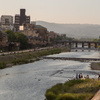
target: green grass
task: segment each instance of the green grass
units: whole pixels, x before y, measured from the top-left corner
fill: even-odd
[[[97,64],[100,66],[100,63]]]
[[[15,60],[11,62],[15,65],[20,64],[25,64],[30,62],[26,59],[22,59],[18,60]]]
[[[36,61],[40,60],[40,57],[48,55],[56,54],[60,53],[64,51],[68,51],[67,48],[53,48],[51,49],[47,49],[33,52],[22,53],[18,54],[13,54],[2,56],[0,56],[0,69],[2,69],[8,67],[7,65],[6,67],[6,64],[10,64],[11,63],[15,65],[22,64],[30,63]]]
[[[48,100],[90,100],[94,95],[100,88],[100,80],[87,79],[85,80],[71,80],[63,84],[62,83],[58,84],[47,90],[45,95],[47,99]],[[50,99],[51,98],[53,99]]]
[[[64,94],[59,94],[57,98],[54,100],[90,100],[90,99],[92,95],[87,93],[78,93],[80,94],[72,93],[66,93]]]

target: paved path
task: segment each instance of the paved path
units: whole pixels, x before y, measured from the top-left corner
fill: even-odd
[[[99,90],[91,100],[100,100],[100,90]]]
[[[3,55],[16,54],[21,53],[30,52],[42,50],[52,48],[54,47],[45,47],[43,48],[38,48],[25,50],[16,51],[6,52],[2,52],[1,51],[0,56]]]

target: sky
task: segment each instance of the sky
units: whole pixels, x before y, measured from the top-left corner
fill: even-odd
[[[68,23],[75,24],[73,23],[82,24],[100,24],[100,0],[0,0],[1,1],[0,6],[0,16],[3,15],[10,15],[15,16],[15,14],[19,14],[21,8],[25,8],[26,10],[26,15],[30,15],[31,17],[31,21],[39,21],[37,20],[45,21],[53,23]]]

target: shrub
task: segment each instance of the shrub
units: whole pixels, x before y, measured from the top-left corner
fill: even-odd
[[[77,94],[73,93],[67,93],[63,95],[59,94],[61,95],[57,95],[59,96],[55,99],[58,100],[90,100],[90,98],[94,95],[90,94],[85,94],[81,93]],[[47,100],[48,100],[48,99],[47,98]]]
[[[72,85],[79,84],[85,82],[85,80],[70,80],[70,81],[65,83],[64,85],[68,86],[69,87],[74,86]]]
[[[62,92],[63,90],[63,86],[62,88],[63,84],[61,83],[60,83],[56,85],[52,87],[52,88],[47,90],[47,92],[51,92],[50,91],[56,94],[58,94]]]
[[[64,84],[60,83],[47,90],[46,94],[51,93],[55,94],[56,95],[56,99],[54,100],[90,100],[91,98],[94,94],[95,92],[96,94],[96,92],[99,88],[99,84],[100,84],[97,80],[97,82],[93,82],[93,80],[89,79],[85,79],[87,80],[71,80],[65,83]],[[47,100],[49,100],[48,98]]]
[[[6,68],[7,67],[6,64],[7,63],[1,62],[0,63],[0,69]]]
[[[46,95],[47,100],[55,100],[56,99],[56,95],[52,92],[48,92]]]
[[[29,61],[26,59],[21,59],[19,60],[15,60],[11,62],[15,65],[18,64],[28,63]]]

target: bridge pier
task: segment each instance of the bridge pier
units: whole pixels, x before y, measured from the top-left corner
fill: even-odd
[[[87,48],[86,49],[89,48],[87,49],[91,49],[92,45],[91,47],[91,43],[94,44],[94,48],[98,48],[98,44],[99,46],[100,44],[99,40],[98,42],[92,41],[61,41],[57,43],[61,43],[65,45],[65,46],[69,46],[70,49],[72,45],[72,43],[74,48],[78,48],[83,49],[81,48],[85,49],[85,43],[86,45],[87,43]],[[81,47],[78,45],[81,44]]]
[[[97,43],[95,43],[95,48],[97,48]]]
[[[78,47],[78,43],[74,43],[77,45],[75,47],[77,48]]]
[[[69,46],[71,49],[71,42],[69,42]]]
[[[91,48],[91,43],[88,43],[88,48]]]
[[[84,43],[82,43],[82,48],[84,48]]]

